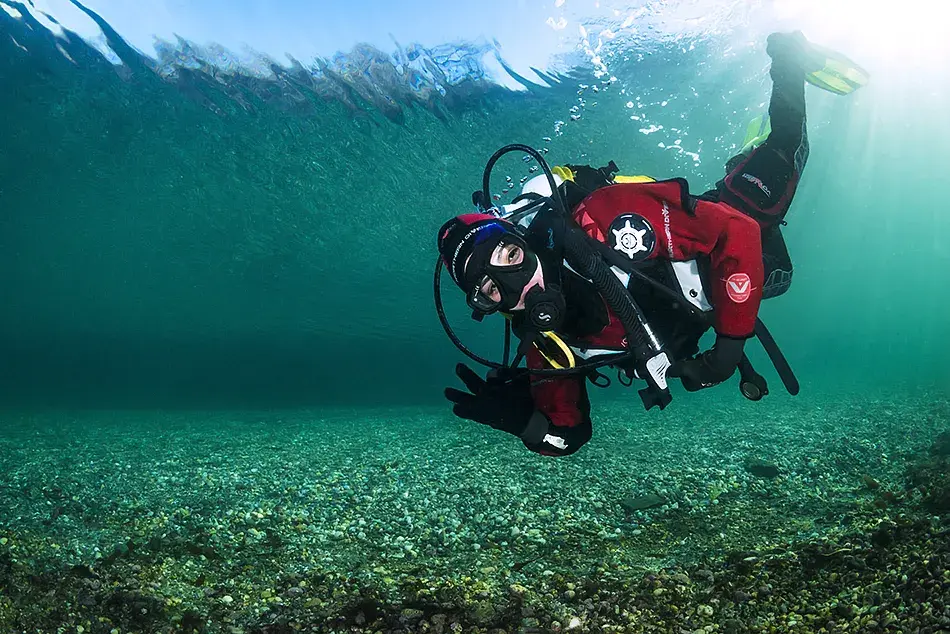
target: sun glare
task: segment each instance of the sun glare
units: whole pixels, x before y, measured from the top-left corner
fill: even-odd
[[[950,54],[950,3],[939,0],[902,0],[898,2],[869,2],[865,0],[775,0],[775,10],[780,19],[799,24],[809,39],[847,52],[854,59],[875,67],[938,67],[945,72],[944,65]]]

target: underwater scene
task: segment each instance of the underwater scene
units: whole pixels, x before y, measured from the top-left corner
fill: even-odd
[[[851,0],[489,0],[481,3],[266,0],[0,0],[0,634],[587,633],[950,633],[950,220],[943,190],[950,161],[949,9],[925,0],[883,6]]]

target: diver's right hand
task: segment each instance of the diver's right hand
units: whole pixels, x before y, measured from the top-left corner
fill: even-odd
[[[480,377],[470,368],[461,363],[456,366],[456,373],[468,390],[467,392],[448,387],[444,392],[446,398],[454,404],[453,412],[456,416],[490,426],[520,437],[525,431],[534,410],[534,404],[530,392],[529,376],[527,372],[520,373],[511,380],[503,380],[489,375],[487,380]]]

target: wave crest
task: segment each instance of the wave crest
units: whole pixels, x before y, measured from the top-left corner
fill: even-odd
[[[498,79],[500,74],[531,90],[541,87],[514,72],[503,59],[495,43],[465,42],[429,47],[414,43],[404,47],[394,42],[395,51],[391,54],[369,44],[357,44],[351,51],[305,62],[288,55],[285,63],[250,48],[238,54],[220,45],[202,46],[182,38],[171,41],[156,38],[152,57],[129,45],[99,14],[75,3],[102,30],[99,38],[84,37],[58,24],[51,16],[34,14],[30,7],[8,1],[3,4],[17,10],[0,12],[0,23],[18,45],[31,56],[43,56],[81,66],[103,59],[111,63],[121,78],[130,79],[138,73],[149,72],[220,114],[232,106],[252,113],[264,105],[302,113],[330,102],[338,102],[351,111],[374,110],[399,123],[404,119],[406,107],[420,106],[441,118],[449,111],[460,109],[495,91],[509,92]]]

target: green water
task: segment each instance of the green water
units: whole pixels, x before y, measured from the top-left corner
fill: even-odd
[[[200,89],[222,105],[219,115],[142,68],[125,81],[92,51],[75,66],[40,45],[28,55],[3,38],[4,125],[0,131],[3,221],[0,272],[8,302],[0,320],[5,349],[3,390],[14,402],[173,405],[184,400],[230,402],[237,398],[319,405],[327,401],[434,402],[456,355],[436,322],[430,294],[435,231],[447,216],[466,210],[488,156],[503,143],[539,144],[552,135],[550,161],[604,164],[612,158],[627,171],[689,178],[693,191],[702,191],[718,179],[731,145],[740,142],[745,123],[767,99],[766,57],[758,55],[714,71],[683,56],[615,64],[616,84],[598,95],[589,93],[583,119],[569,121],[578,81],[528,95],[497,91],[456,106],[440,119],[419,106],[403,107],[404,122],[394,123],[365,107],[355,115],[336,103],[318,103],[295,114],[261,102],[249,113],[211,87]],[[808,390],[841,384],[946,383],[946,306],[940,292],[950,254],[937,190],[948,145],[940,111],[945,85],[907,100],[908,112],[894,111],[894,88],[880,81],[848,100],[809,90],[812,155],[785,232],[797,270],[793,292],[763,306],[765,316]],[[684,148],[701,149],[702,164],[656,147],[666,133],[643,135],[625,103],[639,96],[656,124],[683,129]],[[507,164],[515,175],[526,173],[516,157]],[[556,120],[567,120],[562,136],[553,136]]]
[[[288,108],[279,84],[230,78],[218,85],[198,75],[164,82],[139,59],[120,73],[77,39],[64,44],[76,63],[67,62],[47,38],[0,13],[0,398],[4,410],[0,456],[0,622],[11,631],[183,631],[234,632],[345,631],[439,631],[440,614],[469,631],[557,631],[580,614],[586,629],[615,618],[579,605],[599,583],[614,602],[642,591],[615,590],[628,573],[657,570],[733,575],[732,553],[755,552],[779,572],[800,544],[826,544],[832,554],[886,522],[930,516],[926,493],[910,493],[899,509],[881,491],[903,492],[911,466],[948,426],[950,222],[942,198],[943,166],[950,164],[949,84],[881,69],[869,86],[847,99],[808,89],[811,156],[784,231],[796,269],[790,292],[763,305],[762,314],[802,382],[802,395],[788,398],[757,348],[752,351],[774,394],[754,405],[727,386],[695,395],[676,390],[670,410],[645,414],[636,395],[620,387],[594,392],[594,438],[577,456],[559,461],[537,457],[505,435],[452,417],[440,394],[460,356],[440,328],[431,299],[436,230],[447,217],[466,211],[488,156],[511,141],[549,147],[551,164],[617,162],[625,173],[688,177],[693,193],[709,188],[768,96],[767,60],[761,47],[724,62],[717,44],[610,58],[616,81],[596,94],[585,89],[581,120],[570,120],[580,86],[599,83],[582,67],[557,86],[515,93],[479,81],[449,98],[399,103],[384,113],[350,94],[351,105],[309,95]],[[645,606],[627,631],[684,631],[734,621],[753,628],[732,592],[760,589],[762,569],[717,593],[692,584],[667,606]],[[500,354],[500,325],[472,324],[450,289],[449,317],[480,353]],[[620,504],[628,495],[663,495],[663,509],[629,515]],[[778,464],[778,480],[757,479],[745,468],[753,457]],[[527,166],[514,156],[497,173],[525,177]],[[25,609],[32,588],[56,605]],[[891,567],[921,575],[911,558]],[[906,529],[907,551],[914,552],[918,533]],[[701,161],[670,148],[677,139]],[[721,594],[714,616],[702,607]]]

